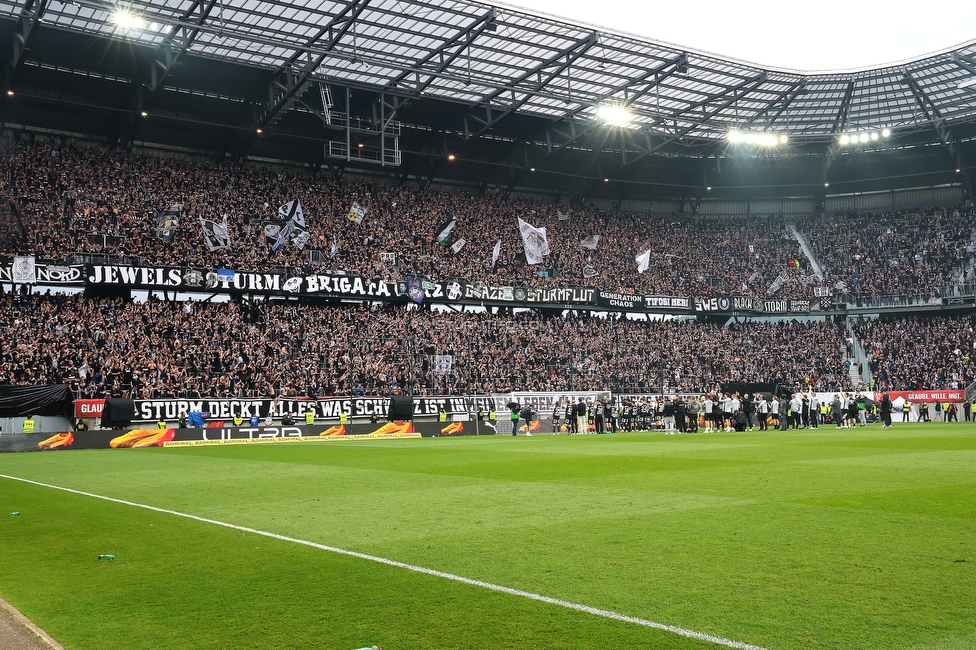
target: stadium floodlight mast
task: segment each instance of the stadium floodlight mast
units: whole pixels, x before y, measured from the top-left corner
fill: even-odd
[[[730,130],[727,135],[727,139],[734,144],[743,144],[766,147],[773,147],[785,145],[789,142],[789,138],[787,134],[779,134],[768,132],[753,132],[734,130]]]

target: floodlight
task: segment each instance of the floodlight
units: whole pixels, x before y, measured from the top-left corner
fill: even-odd
[[[782,144],[786,144],[788,141],[788,137],[785,133],[779,137],[779,143]]]
[[[859,137],[859,141],[862,143],[866,143],[869,139],[869,137],[867,133],[861,133]]]
[[[842,134],[840,137],[839,141],[841,145],[846,145],[850,144],[851,139],[850,135],[846,134]]]
[[[879,134],[876,132],[872,132],[870,135],[870,139],[875,141],[879,139]]]
[[[597,117],[602,121],[612,126],[622,126],[627,124],[632,120],[632,116],[629,110],[624,106],[609,104],[604,104],[597,108]]]
[[[883,129],[881,135],[886,138],[890,136],[892,134],[891,133],[890,129],[885,128],[887,129]]]
[[[120,28],[126,30],[132,30],[141,29],[146,26],[146,22],[139,16],[131,13],[125,10],[119,9],[112,14],[110,20]]]

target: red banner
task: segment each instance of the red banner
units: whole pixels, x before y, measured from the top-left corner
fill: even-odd
[[[75,400],[75,418],[98,418],[102,416],[105,403],[104,399],[96,400]]]
[[[913,403],[928,402],[960,402],[964,401],[964,390],[929,390],[927,391],[891,391],[888,393],[892,401],[900,398]]]

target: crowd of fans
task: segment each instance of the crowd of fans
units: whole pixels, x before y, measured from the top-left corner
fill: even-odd
[[[937,296],[948,288],[961,284],[964,279],[962,272],[972,263],[976,210],[971,204],[919,210],[875,213],[871,212],[838,214],[826,219],[811,216],[798,224],[806,236],[825,274],[825,282],[838,293],[854,300],[883,296],[929,298]]]
[[[853,329],[861,341],[871,369],[876,390],[912,390],[938,388],[963,389],[976,379],[976,371],[971,360],[976,354],[976,336],[973,316],[941,317],[924,317],[918,316],[852,321]]]
[[[0,197],[18,205],[27,239],[15,223],[0,227],[0,254],[27,253],[60,260],[78,252],[135,258],[154,264],[252,270],[285,266],[309,271],[313,261],[322,268],[396,280],[409,276],[531,286],[587,284],[607,290],[691,297],[738,295],[809,298],[820,282],[781,218],[706,218],[683,215],[639,215],[488,194],[426,190],[396,184],[340,182],[329,175],[143,155],[96,146],[80,146],[70,140],[22,135],[0,139],[4,168],[0,176]],[[971,205],[887,213],[851,213],[801,219],[799,223],[834,292],[855,299],[894,295],[928,297],[963,280],[959,270],[972,260],[976,212]],[[291,244],[274,252],[263,226],[277,217],[278,208],[294,198],[302,201],[309,238],[304,249]],[[526,265],[517,219],[546,228],[551,252],[541,265]],[[205,243],[200,218],[221,222],[226,215],[231,246],[211,251]],[[172,243],[156,239],[156,217],[175,203],[184,207]],[[449,244],[465,239],[459,252],[436,241],[440,227],[456,218]],[[346,217],[355,202],[366,211],[359,225]],[[650,249],[648,271],[639,274],[635,257]],[[593,249],[579,245],[594,234],[601,238]],[[501,241],[499,263],[492,264],[494,245]],[[395,253],[395,263],[381,253]]]
[[[313,259],[325,268],[390,279],[419,276],[441,279],[456,277],[499,285],[591,285],[607,290],[631,289],[638,293],[692,297],[729,294],[765,296],[809,298],[812,277],[795,241],[788,236],[781,219],[704,219],[670,215],[638,215],[487,194],[424,190],[394,184],[339,182],[327,175],[150,156],[95,146],[82,147],[64,139],[24,137],[0,139],[5,168],[0,176],[0,197],[13,200],[22,214],[28,240],[2,238],[0,253],[19,253],[60,260],[78,252],[135,258],[154,264],[250,270],[284,266],[308,270]],[[276,253],[263,229],[282,205],[294,199],[302,201],[309,238],[303,250],[291,244]],[[541,265],[526,265],[517,218],[547,230],[551,253]],[[199,219],[222,222],[226,215],[231,246],[211,251],[206,245]],[[182,216],[171,243],[156,239],[156,217],[174,204],[182,204]],[[451,243],[466,240],[458,252],[436,240],[441,226],[456,218]],[[366,211],[360,225],[346,218],[354,202]],[[650,249],[648,271],[639,274],[635,257]],[[594,234],[601,238],[593,249],[580,244]],[[501,241],[499,262],[493,265],[493,248]],[[395,263],[381,253],[396,253]]]
[[[386,394],[413,389],[416,394],[446,394],[541,390],[709,391],[726,382],[774,381],[816,389],[846,386],[843,340],[831,322],[717,325],[688,322],[466,313],[441,313],[403,307],[369,308],[363,306],[319,307],[286,303],[126,302],[119,299],[7,294],[0,310],[1,384],[68,383],[79,397],[101,397],[106,393],[145,397],[170,397]],[[449,366],[437,365],[437,357],[451,357]]]

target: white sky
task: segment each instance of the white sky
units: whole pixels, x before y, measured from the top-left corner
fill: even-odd
[[[551,15],[745,61],[770,67],[812,71],[863,69],[914,58],[976,39],[976,1],[945,0],[936,2],[857,0],[743,0],[738,2],[710,0],[686,1],[608,0],[507,0],[506,4],[524,7]]]

